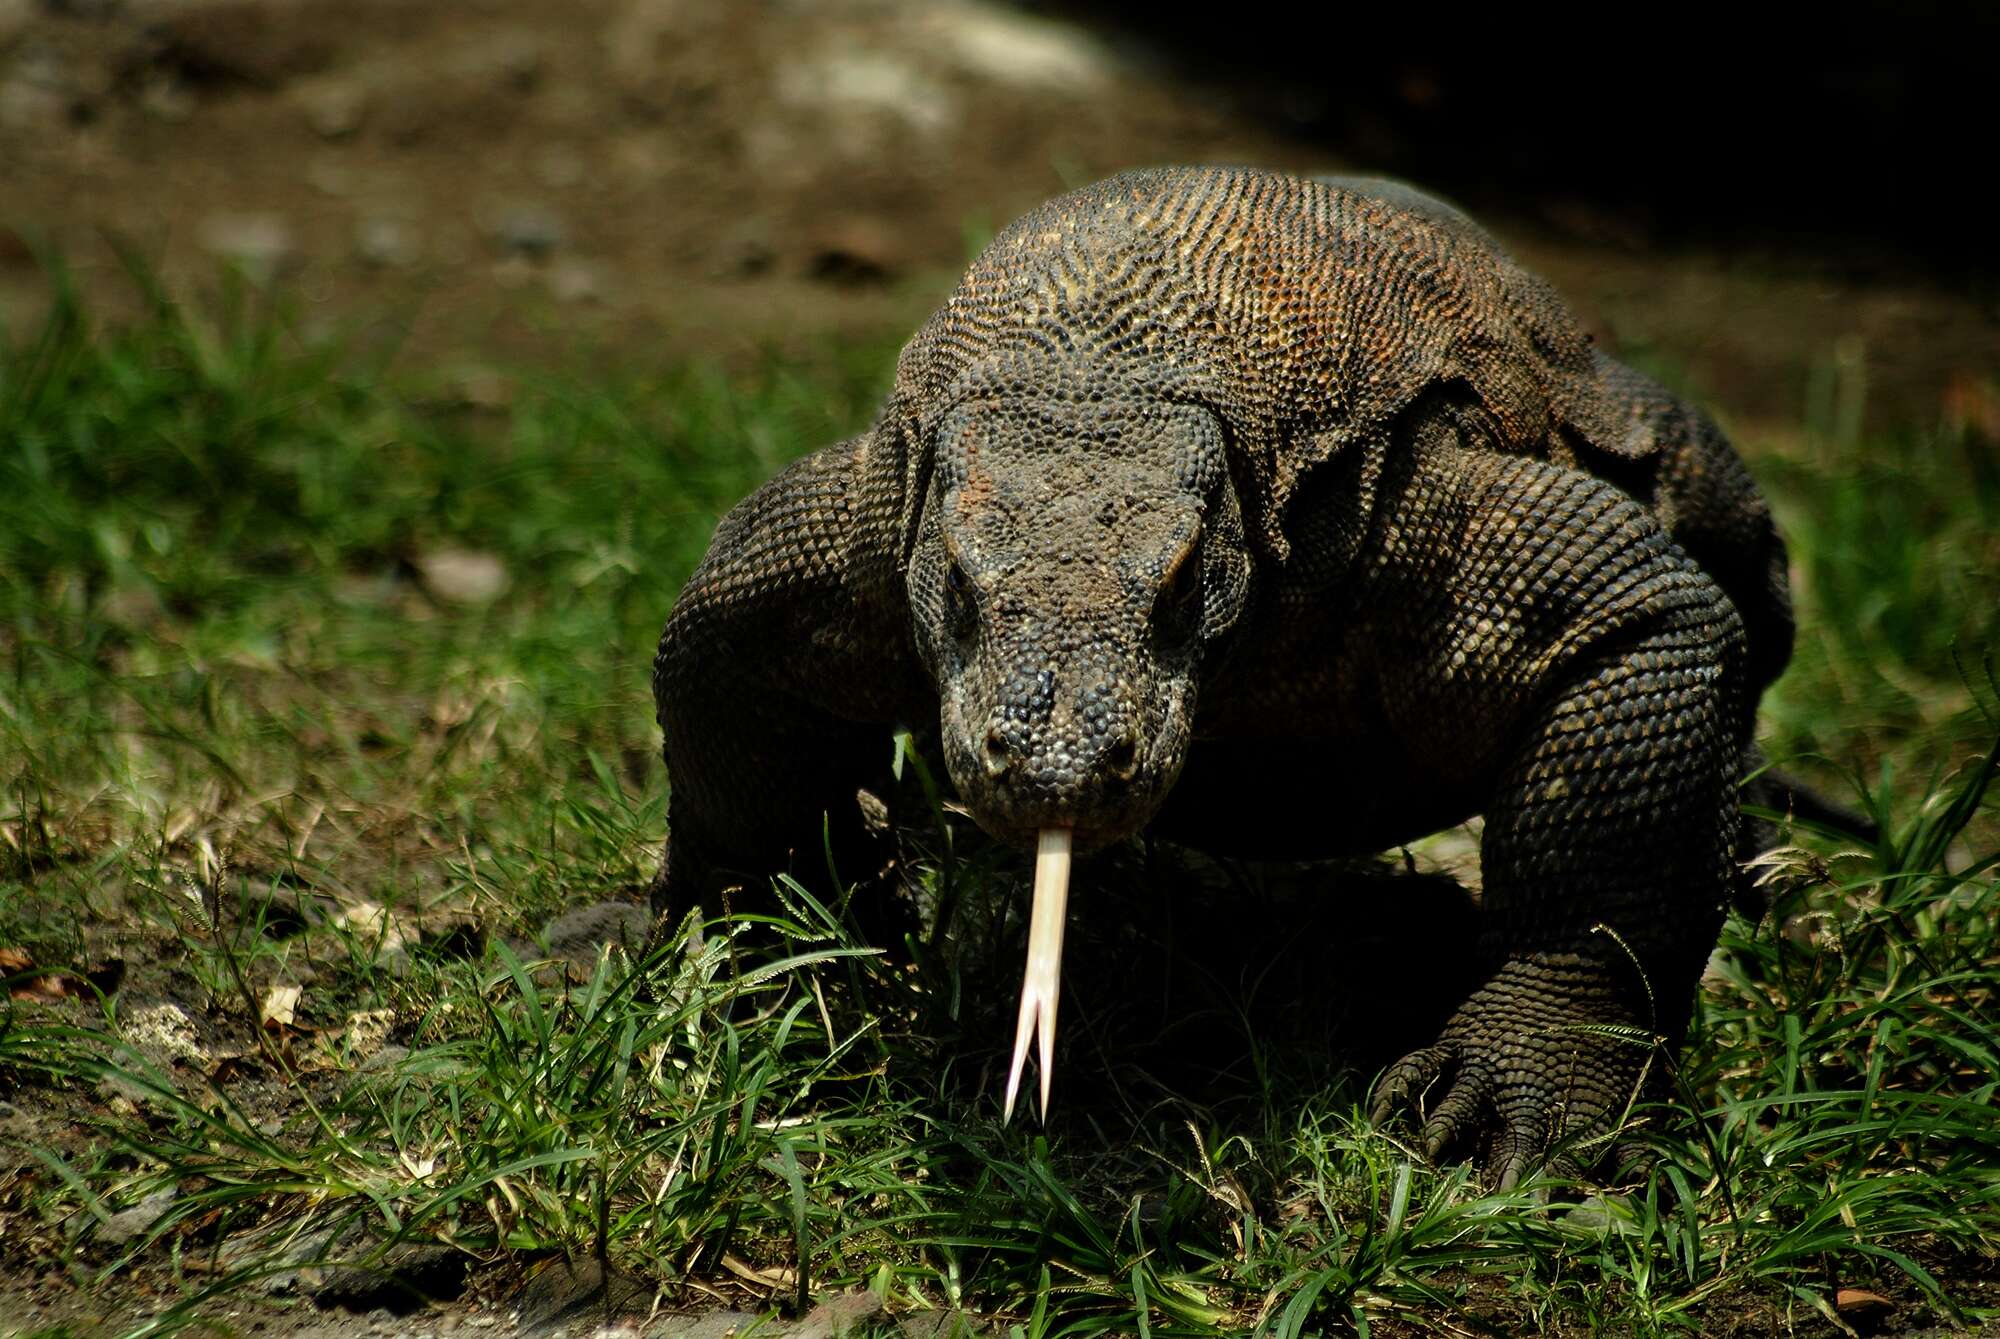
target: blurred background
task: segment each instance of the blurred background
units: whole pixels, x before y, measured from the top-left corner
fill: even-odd
[[[115,251],[126,246],[178,287],[212,285],[222,262],[292,285],[311,320],[400,341],[429,359],[521,361],[598,340],[637,357],[748,356],[776,345],[907,331],[989,231],[1044,197],[1128,166],[1202,160],[1396,174],[1458,199],[1568,296],[1601,337],[1714,403],[1741,431],[1835,413],[1897,423],[1949,421],[2000,437],[1992,225],[1975,202],[1995,173],[1986,63],[2000,43],[2000,6],[1936,4],[1823,6],[1782,34],[1755,34],[1739,5],[1525,20],[1517,8],[1340,7],[1301,30],[1289,7],[1248,2],[1170,18],[1142,3],[661,0],[0,0],[0,321],[19,336],[47,299],[37,254],[59,248],[100,312],[135,297]]]

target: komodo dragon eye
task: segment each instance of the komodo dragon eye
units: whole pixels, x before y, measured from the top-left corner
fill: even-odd
[[[977,622],[977,608],[972,593],[971,582],[960,563],[954,559],[948,564],[945,575],[945,584],[947,596],[947,616],[954,635],[964,637],[972,631]]]

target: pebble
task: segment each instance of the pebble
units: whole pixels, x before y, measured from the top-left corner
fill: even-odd
[[[357,254],[368,264],[382,268],[403,269],[417,264],[422,258],[422,244],[414,227],[401,219],[383,216],[362,219],[357,225],[355,242]]]
[[[289,223],[277,213],[216,213],[203,222],[199,231],[200,244],[211,254],[235,264],[255,282],[267,282],[290,268],[297,259],[296,245]]]
[[[586,970],[593,966],[602,946],[616,944],[633,953],[640,951],[646,942],[651,927],[651,911],[642,904],[606,901],[564,912],[546,924],[537,937],[549,957],[565,959]]]
[[[488,603],[503,593],[511,582],[503,560],[490,553],[462,548],[442,548],[417,557],[414,562],[425,590],[435,598],[452,604],[471,605]]]
[[[194,1024],[182,1007],[172,1002],[163,1002],[130,1011],[123,1017],[121,1031],[127,1041],[144,1050],[159,1052],[171,1057],[199,1063],[206,1062],[206,1056],[197,1042]]]
[[[345,79],[325,79],[302,85],[294,94],[295,102],[313,131],[327,140],[338,140],[352,136],[360,130],[368,114],[370,98],[367,88],[357,82]]]
[[[520,204],[502,209],[494,221],[492,232],[496,240],[509,251],[535,257],[545,256],[563,244],[568,237],[561,217],[552,209],[538,204]]]
[[[177,1190],[169,1188],[151,1193],[134,1206],[111,1216],[99,1229],[97,1239],[104,1244],[116,1247],[125,1245],[154,1225],[165,1213],[177,1196]]]
[[[577,260],[565,260],[554,266],[548,276],[549,291],[557,300],[568,303],[598,302],[604,299],[606,286],[601,269],[593,263]]]

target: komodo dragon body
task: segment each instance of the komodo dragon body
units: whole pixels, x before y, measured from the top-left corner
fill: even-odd
[[[952,783],[979,825],[1050,864],[1142,831],[1220,853],[1300,859],[1382,849],[1483,813],[1483,978],[1433,1044],[1392,1066],[1377,1087],[1377,1117],[1415,1107],[1432,1152],[1472,1154],[1510,1183],[1565,1135],[1603,1129],[1634,1093],[1646,1055],[1623,1031],[1678,1036],[1734,881],[1738,794],[1757,698],[1786,662],[1793,636],[1783,548],[1763,498],[1715,426],[1648,380],[1597,352],[1554,294],[1452,208],[1392,182],[1309,180],[1253,170],[1177,169],[1128,173],[1050,202],[1000,233],[902,353],[888,402],[871,430],[798,461],[729,513],[666,623],[653,678],[673,788],[658,908],[678,914],[727,883],[814,853],[884,756],[887,724],[935,721]],[[1062,910],[1038,879],[1035,939],[1014,1074],[1032,1022],[1041,1028],[1044,1103]]]

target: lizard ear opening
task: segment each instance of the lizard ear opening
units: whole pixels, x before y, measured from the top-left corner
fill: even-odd
[[[897,480],[899,538],[895,565],[898,576],[905,576],[917,546],[932,475],[934,452],[924,449],[919,426],[902,413],[893,400],[864,439],[872,468],[890,472]]]
[[[962,638],[969,636],[978,626],[978,607],[973,585],[958,557],[954,554],[949,557],[944,576],[947,615],[953,635]]]
[[[1202,532],[1198,528],[1168,567],[1156,598],[1153,620],[1157,633],[1170,645],[1184,645],[1202,630],[1205,558]]]

